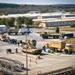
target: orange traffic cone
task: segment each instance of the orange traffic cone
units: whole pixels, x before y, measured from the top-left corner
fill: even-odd
[[[31,64],[28,65],[31,66]]]
[[[36,60],[35,62],[37,64],[38,64]]]
[[[29,61],[32,62],[31,58]]]

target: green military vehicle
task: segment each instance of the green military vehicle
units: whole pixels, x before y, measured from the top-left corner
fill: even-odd
[[[17,28],[11,28],[7,30],[7,32],[9,35],[13,33],[16,35],[19,33],[21,33],[23,35],[27,33],[27,34],[31,33],[30,28],[24,27],[20,28],[21,29]]]
[[[20,30],[15,28],[11,28],[7,30],[7,32],[10,36],[13,32],[16,36],[18,34],[18,30]]]
[[[66,37],[70,38],[74,37],[74,34],[72,33],[61,33],[49,32],[43,32],[45,33],[41,33],[40,36],[44,39],[53,38],[57,38],[55,39],[62,37],[62,38]]]

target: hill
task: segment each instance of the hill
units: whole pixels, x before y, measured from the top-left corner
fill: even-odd
[[[59,10],[58,9],[60,10],[65,9],[63,10],[72,12],[74,11],[75,13],[75,4],[65,4],[51,5],[28,5],[24,4],[26,5],[14,4],[0,3],[0,14],[11,14],[22,13],[26,13],[30,11],[36,11],[47,12],[51,12],[55,10]],[[14,10],[14,11],[13,12],[13,10]]]

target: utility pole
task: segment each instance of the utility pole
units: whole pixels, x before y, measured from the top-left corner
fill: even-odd
[[[28,43],[27,42],[27,32],[26,34],[26,75],[28,75],[28,58],[27,47]]]

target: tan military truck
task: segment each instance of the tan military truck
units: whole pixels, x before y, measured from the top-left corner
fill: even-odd
[[[50,40],[50,42],[46,44],[45,43],[46,48],[50,48],[54,50],[54,51],[61,52],[63,51],[68,54],[69,52],[71,54],[73,50],[73,45],[71,44],[67,44],[65,40],[57,39],[52,39],[54,40]]]
[[[6,36],[2,34],[0,34],[0,41],[4,41],[6,38]]]
[[[73,49],[75,53],[75,38],[68,38],[70,39],[65,39],[66,43],[69,43],[73,45]]]

